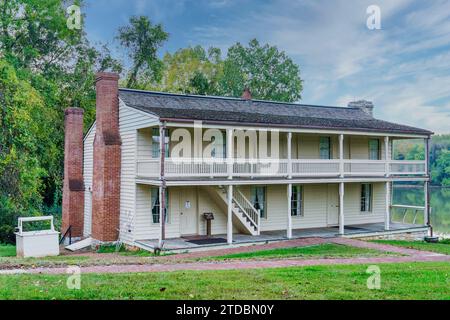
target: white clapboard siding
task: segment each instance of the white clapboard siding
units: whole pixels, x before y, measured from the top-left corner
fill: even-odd
[[[385,213],[385,183],[374,183],[373,186],[372,212],[360,212],[361,183],[350,183],[345,185],[344,206],[344,211],[345,225],[350,225],[383,222]]]
[[[158,119],[152,115],[144,113],[127,106],[120,100],[119,115],[119,121],[120,133],[122,141],[121,154],[121,181],[120,204],[120,240],[126,243],[132,244],[135,238],[134,233],[138,233],[142,217],[135,213],[136,209],[136,185],[135,181],[136,175],[137,147],[137,133],[138,129],[158,124]]]
[[[86,135],[84,139],[84,144],[83,146],[84,150],[83,173],[85,189],[84,222],[84,228],[83,233],[84,237],[90,236],[92,231],[92,189],[93,167],[93,145],[96,129],[96,124],[94,123],[91,128]]]

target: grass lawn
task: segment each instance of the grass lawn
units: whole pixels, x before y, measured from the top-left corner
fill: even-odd
[[[248,252],[224,255],[222,256],[207,258],[208,259],[216,260],[237,259],[263,259],[286,258],[331,258],[354,257],[368,257],[388,255],[396,255],[398,254],[387,252],[382,252],[377,250],[353,247],[349,246],[329,243],[323,244],[305,247],[301,247],[283,248],[267,250]]]
[[[12,257],[16,256],[16,247],[11,245],[3,244],[0,243],[0,257]]]
[[[154,254],[142,250],[134,251],[129,251],[123,250],[117,253],[112,248],[100,248],[98,256],[90,254],[86,255],[81,254],[73,255],[64,255],[40,258],[22,258],[16,257],[16,246],[0,244],[0,269],[10,268],[31,267],[54,267],[72,265],[84,266],[91,265],[120,264],[133,264],[148,263],[149,261],[148,257]]]
[[[378,243],[404,247],[412,249],[428,251],[440,253],[450,255],[450,240],[446,239],[434,244],[435,243],[428,243],[424,241],[414,241],[392,240],[376,240],[372,241]]]
[[[449,283],[450,263],[403,263],[401,264],[380,264],[381,276],[381,290],[369,290],[366,284],[369,276],[366,272],[368,265],[353,265],[296,267],[277,269],[234,270],[226,271],[194,271],[155,273],[118,274],[86,274],[81,276],[81,290],[70,290],[66,288],[67,275],[10,275],[0,276],[0,299],[183,299],[325,299],[450,299]]]

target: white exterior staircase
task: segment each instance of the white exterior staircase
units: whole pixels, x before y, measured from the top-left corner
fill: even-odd
[[[260,224],[260,214],[259,210],[255,209],[251,202],[245,197],[239,189],[235,186],[233,189],[232,206],[232,212],[234,217],[236,218],[249,234],[254,235],[259,235],[260,233],[259,222]],[[212,188],[217,194],[222,201],[227,205],[227,188],[222,186],[217,187],[219,188]]]

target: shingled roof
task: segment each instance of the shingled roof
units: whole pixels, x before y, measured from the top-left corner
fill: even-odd
[[[216,122],[238,124],[271,126],[318,129],[329,129],[391,133],[400,133],[426,135],[433,134],[430,131],[380,120],[374,118],[358,108],[318,106],[255,100],[246,100],[234,98],[185,95],[126,89],[119,89],[119,97],[127,106],[155,115],[164,120],[195,120],[212,123]]]

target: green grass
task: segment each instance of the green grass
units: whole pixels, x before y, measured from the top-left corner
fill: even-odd
[[[182,300],[197,299],[347,299],[450,299],[449,283],[450,263],[420,263],[380,264],[381,276],[381,290],[369,290],[366,284],[369,276],[366,272],[368,265],[313,266],[272,269],[236,270],[222,271],[190,271],[151,273],[119,274],[82,274],[81,279],[81,290],[70,290],[66,288],[67,275],[10,275],[0,276],[0,299],[178,299]]]
[[[16,247],[11,245],[3,244],[0,243],[0,257],[11,257],[16,256]]]
[[[396,255],[388,252],[381,252],[377,250],[347,246],[337,244],[328,243],[305,247],[301,247],[283,248],[267,250],[239,253],[207,258],[208,259],[218,260],[235,259],[263,259],[286,258],[307,258],[311,257],[316,258],[327,258],[360,257],[362,256],[367,257],[386,255]]]
[[[143,257],[150,256],[154,256],[154,254],[148,251],[142,250],[141,249],[135,250],[127,250],[125,246],[121,245],[118,251],[116,245],[103,245],[98,248],[96,252],[99,253],[117,253],[124,256],[145,256]]]
[[[374,240],[373,242],[381,243],[382,244],[386,244],[414,249],[435,252],[450,255],[450,239],[440,241],[439,243],[428,243],[424,241],[415,241],[393,240]]]

